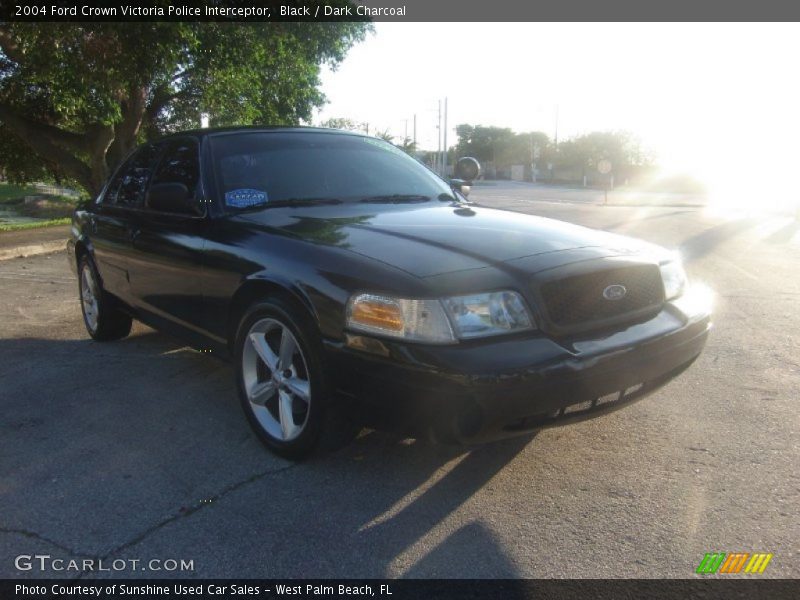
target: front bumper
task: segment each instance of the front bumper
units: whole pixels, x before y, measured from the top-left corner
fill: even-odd
[[[339,393],[352,402],[372,426],[445,441],[468,442],[490,439],[586,419],[615,410],[641,398],[666,383],[691,364],[702,351],[712,325],[709,309],[689,311],[677,303],[667,303],[656,317],[613,331],[570,339],[554,339],[542,334],[489,339],[449,346],[419,345],[348,335],[347,343],[327,343],[329,365]]]

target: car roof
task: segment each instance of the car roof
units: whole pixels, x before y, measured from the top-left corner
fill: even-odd
[[[272,132],[279,131],[283,133],[323,133],[366,137],[366,134],[359,132],[328,128],[304,126],[232,126],[230,127],[208,128],[188,130],[177,132],[165,136],[152,141],[157,142],[168,140],[173,138],[190,136],[197,137],[204,137],[234,133],[245,132]]]

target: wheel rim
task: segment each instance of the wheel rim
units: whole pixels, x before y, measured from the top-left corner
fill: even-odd
[[[242,358],[243,385],[253,414],[267,434],[280,441],[290,441],[299,436],[307,424],[310,410],[311,394],[310,375],[307,362],[294,335],[285,325],[274,319],[266,318],[255,323],[250,329],[245,340]]]
[[[99,311],[96,286],[93,275],[88,265],[84,265],[81,275],[81,296],[84,318],[87,326],[92,332],[96,331],[97,327]]]

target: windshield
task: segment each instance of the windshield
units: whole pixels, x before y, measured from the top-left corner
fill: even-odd
[[[293,204],[346,201],[386,202],[424,201],[446,195],[447,199],[453,199],[453,193],[446,184],[421,164],[391,144],[374,138],[318,132],[243,132],[212,137],[212,150],[220,193],[226,207],[234,210],[288,203]]]

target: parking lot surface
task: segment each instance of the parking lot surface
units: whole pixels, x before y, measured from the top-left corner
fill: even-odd
[[[83,329],[75,281],[62,253],[0,261],[0,577],[171,577],[691,577],[706,552],[769,552],[775,555],[762,577],[800,577],[800,503],[800,224],[790,215],[729,216],[688,202],[636,203],[635,198],[602,206],[596,192],[573,191],[558,197],[543,186],[500,184],[474,187],[472,199],[490,206],[548,216],[641,238],[682,250],[690,276],[716,290],[715,327],[705,353],[684,375],[644,401],[599,419],[476,448],[453,449],[368,431],[343,451],[296,465],[274,457],[256,441],[239,409],[230,366],[137,323],[129,339],[107,345],[90,341]],[[124,570],[88,573],[15,568],[15,556],[41,553],[62,559],[126,560]],[[191,561],[191,571],[165,571],[161,566],[165,560]]]

